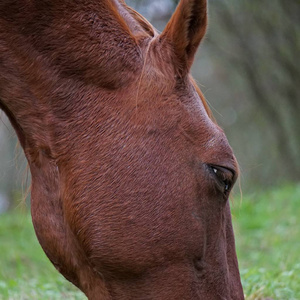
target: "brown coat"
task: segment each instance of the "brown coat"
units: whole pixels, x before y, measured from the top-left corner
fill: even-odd
[[[214,122],[203,96],[189,75],[195,52],[206,31],[207,17],[206,0],[182,0],[163,33],[159,34],[144,18],[131,9],[121,0],[1,0],[0,5],[0,107],[8,116],[15,129],[28,161],[32,177],[32,217],[37,236],[45,252],[57,269],[91,299],[179,299],[243,299],[234,242],[228,196],[238,172],[236,160],[223,132]]]

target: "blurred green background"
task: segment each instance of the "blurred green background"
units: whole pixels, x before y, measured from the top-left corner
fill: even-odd
[[[255,0],[251,1],[237,0],[209,0],[209,27],[207,35],[198,52],[192,71],[208,102],[218,122],[225,131],[237,157],[241,168],[241,183],[244,196],[242,201],[238,189],[235,194],[233,208],[233,219],[236,230],[237,248],[240,261],[242,277],[248,299],[300,299],[300,257],[298,253],[300,248],[300,209],[300,91],[299,87],[300,81],[299,71],[300,63],[300,2],[293,0]],[[0,242],[2,255],[0,259],[0,298],[7,299],[61,299],[62,295],[66,295],[67,299],[83,299],[71,286],[65,286],[65,281],[52,269],[37,244],[28,215],[22,201],[30,181],[22,151],[17,144],[16,137],[4,114],[0,112],[0,214]],[[152,0],[135,1],[126,1],[149,19],[161,31],[173,12],[177,1],[167,0]],[[28,277],[35,278],[33,283],[28,283]],[[35,295],[23,290],[37,291]],[[31,256],[33,247],[38,253]],[[29,276],[25,277],[29,269],[33,269]]]

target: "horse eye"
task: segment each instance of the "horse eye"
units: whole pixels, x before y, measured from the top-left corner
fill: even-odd
[[[217,183],[218,188],[219,188],[226,197],[228,196],[232,186],[234,178],[234,173],[233,171],[223,167],[217,166],[210,166],[211,170],[213,173]]]

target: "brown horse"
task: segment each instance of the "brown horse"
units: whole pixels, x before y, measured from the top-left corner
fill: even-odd
[[[6,113],[15,129],[28,161],[32,177],[31,210],[35,230],[40,243],[50,260],[65,277],[84,292],[89,299],[179,299],[243,299],[228,198],[238,172],[236,160],[223,132],[213,121],[202,94],[189,75],[196,50],[205,33],[207,24],[207,5],[205,0],[181,0],[175,12],[161,35],[140,15],[130,8],[121,0],[1,0],[0,5],[0,108]]]

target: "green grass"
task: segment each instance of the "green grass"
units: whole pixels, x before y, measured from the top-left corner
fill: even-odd
[[[237,244],[237,251],[239,259],[241,274],[245,293],[248,300],[269,298],[281,300],[300,300],[300,185],[294,185],[271,190],[266,192],[259,192],[244,196],[243,200],[235,199],[232,212]],[[18,209],[14,211],[0,216],[0,299],[18,300],[23,299],[86,299],[83,294],[66,281],[54,268],[43,253],[35,237],[29,213],[21,213]]]
[[[0,216],[0,299],[19,300],[63,299],[86,299],[86,297],[68,282],[59,274],[48,260],[41,248],[35,236],[30,215],[19,211],[11,212]]]
[[[265,192],[258,193],[247,196],[239,203],[235,202],[233,210],[233,216],[238,254],[242,279],[245,293],[248,299],[260,299],[267,298],[291,300],[295,299],[300,300],[300,185],[294,186],[291,185]]]

